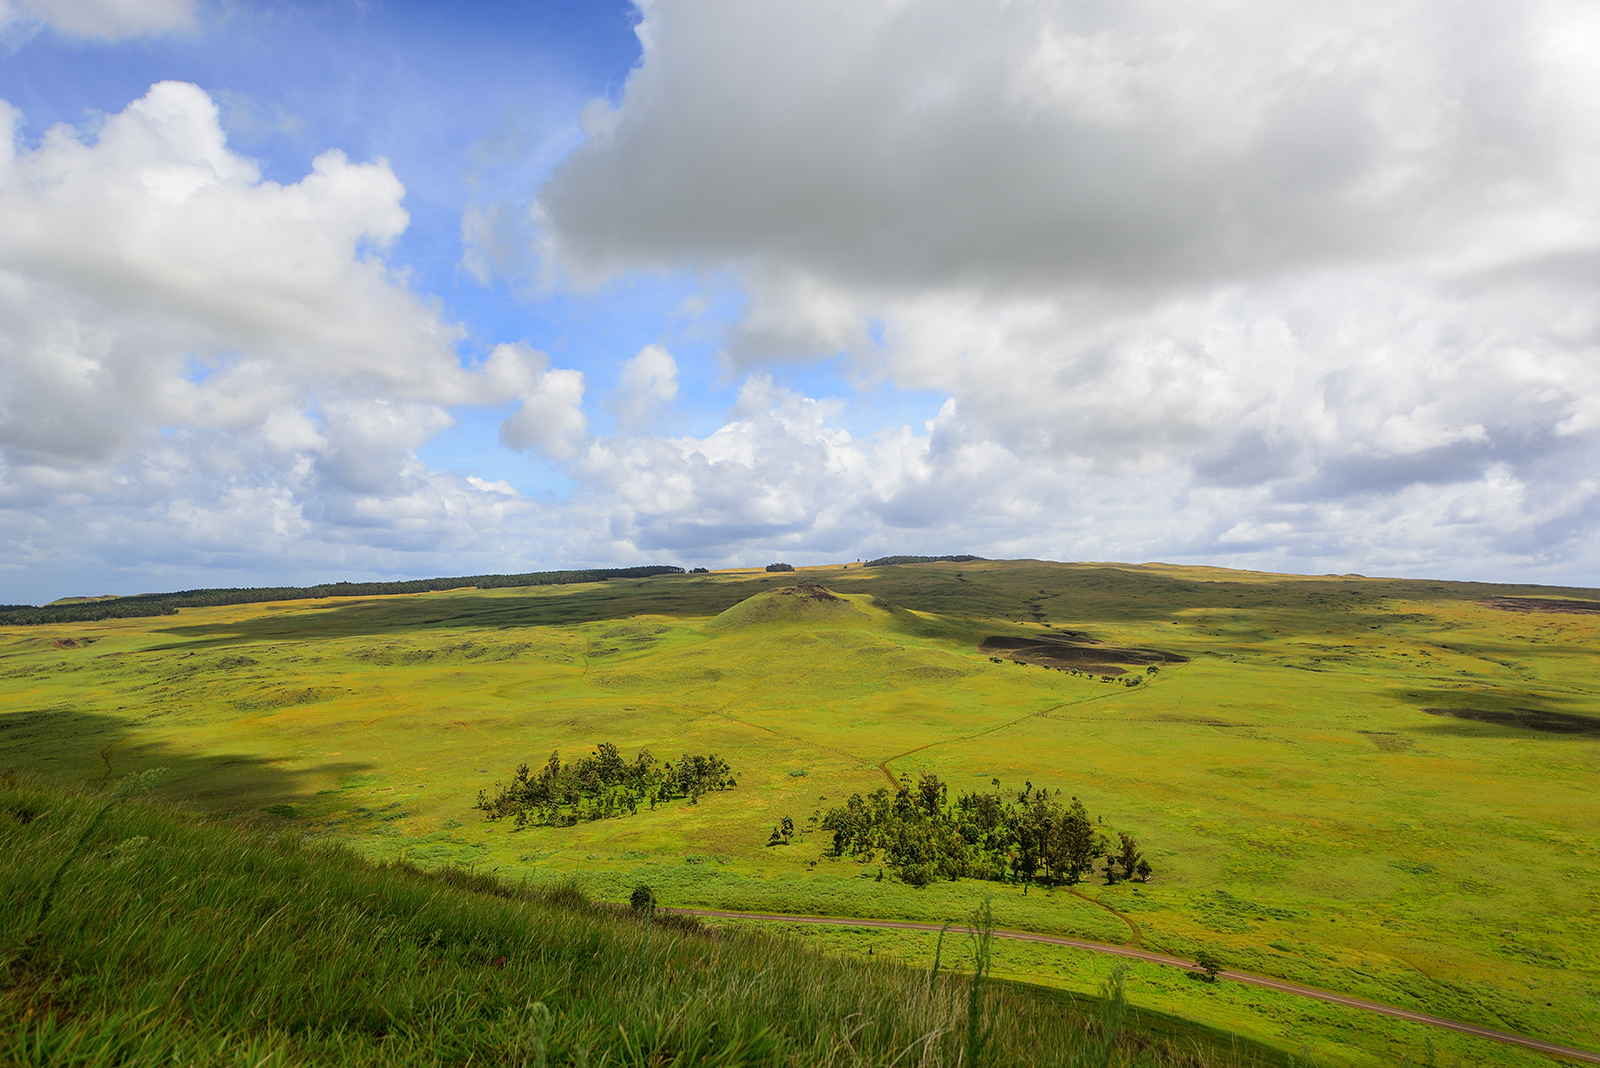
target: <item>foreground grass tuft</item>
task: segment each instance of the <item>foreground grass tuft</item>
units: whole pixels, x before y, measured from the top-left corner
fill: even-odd
[[[1019,986],[974,987],[974,976],[831,958],[757,932],[710,931],[678,916],[667,924],[589,901],[574,887],[513,887],[470,871],[424,872],[405,864],[375,867],[342,850],[306,847],[299,838],[212,823],[136,799],[111,807],[107,791],[66,790],[12,776],[0,784],[0,1064],[9,1065],[533,1065],[1216,1065],[1245,1063],[1123,1029],[1120,989],[1103,1016]],[[40,911],[54,881],[53,905]]]

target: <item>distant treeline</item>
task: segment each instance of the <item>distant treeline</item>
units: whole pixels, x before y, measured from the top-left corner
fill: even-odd
[[[939,562],[964,562],[983,561],[987,558],[964,554],[962,555],[927,556],[887,556],[867,561],[865,565],[869,567],[899,564],[905,564]]]
[[[0,606],[0,625],[28,625],[156,616],[174,614],[180,609],[334,597],[411,594],[470,587],[485,589],[557,585],[683,573],[685,569],[665,564],[624,568],[540,572],[511,575],[488,575],[379,582],[342,582],[305,587],[203,589],[43,606]]]
[[[480,789],[476,806],[491,821],[512,817],[517,828],[528,825],[561,826],[636,813],[641,802],[653,810],[659,803],[682,797],[695,805],[703,794],[736,786],[730,767],[713,753],[703,756],[683,754],[678,764],[658,763],[649,750],[641,750],[631,762],[624,760],[614,743],[601,743],[596,751],[574,763],[563,763],[558,751],[552,753],[544,766],[534,773],[525,762],[517,768],[509,786],[496,783],[494,796]]]
[[[872,861],[880,854],[891,870],[905,882],[920,886],[937,880],[967,877],[1004,881],[1074,884],[1093,872],[1095,859],[1105,857],[1104,873],[1108,882],[1134,878],[1146,881],[1153,872],[1132,837],[1123,833],[1114,847],[1077,797],[1066,804],[1046,789],[1035,790],[1029,781],[1013,801],[1004,799],[998,790],[966,793],[949,803],[947,786],[934,774],[923,773],[914,786],[904,781],[895,794],[881,787],[865,798],[854,793],[844,805],[829,809],[819,822],[822,829],[833,832],[832,854]]]

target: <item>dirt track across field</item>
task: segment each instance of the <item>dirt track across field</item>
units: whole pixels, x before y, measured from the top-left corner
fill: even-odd
[[[1413,1022],[1439,1027],[1582,1062],[1600,1064],[1600,1054],[1439,1017],[1250,973],[1222,970],[1218,977]],[[685,908],[671,908],[664,911],[707,918],[780,922],[938,932],[941,925],[911,921],[827,917]],[[1121,946],[1028,932],[995,930],[993,937],[1067,947],[1192,970],[1198,969],[1193,962],[1128,946]]]

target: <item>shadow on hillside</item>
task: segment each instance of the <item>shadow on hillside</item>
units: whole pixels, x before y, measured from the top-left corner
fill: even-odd
[[[1408,690],[1401,699],[1414,706],[1419,715],[1419,723],[1407,729],[1412,733],[1483,738],[1505,738],[1509,729],[1513,738],[1533,734],[1558,738],[1589,739],[1600,738],[1600,715],[1596,715],[1592,702],[1551,694],[1517,694],[1475,693],[1452,689]]]
[[[1427,715],[1440,717],[1441,722],[1422,728],[1426,733],[1478,737],[1497,737],[1500,732],[1483,729],[1481,725],[1537,734],[1543,736],[1593,739],[1600,738],[1600,718],[1542,709],[1484,709],[1457,707],[1421,708]]]
[[[113,716],[55,708],[0,713],[0,770],[27,773],[49,781],[76,784],[114,781],[128,774],[162,767],[166,772],[154,793],[165,800],[188,803],[211,815],[257,815],[270,806],[302,804],[330,777],[348,777],[372,772],[373,766],[364,762],[344,761],[289,767],[282,757],[258,753],[198,753],[163,742],[138,739],[134,725]]]

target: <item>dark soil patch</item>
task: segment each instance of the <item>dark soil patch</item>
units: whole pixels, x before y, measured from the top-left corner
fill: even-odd
[[[1115,665],[1149,665],[1187,662],[1187,657],[1157,650],[1112,647],[1089,641],[1077,642],[1053,638],[1025,636],[988,636],[980,643],[979,650],[986,653],[1003,653],[1012,659],[1048,667],[1065,668],[1096,674],[1121,675],[1124,669]]]
[[[1589,601],[1569,599],[1505,597],[1487,599],[1480,602],[1483,606],[1506,611],[1560,613],[1600,613],[1600,601]]]
[[[1560,712],[1531,709],[1487,710],[1463,708],[1422,708],[1423,713],[1539,732],[1592,737],[1600,737],[1600,719]]]
[[[1052,638],[1025,636],[988,636],[979,645],[980,650],[986,651],[1022,649],[1049,646],[1070,646],[1080,644],[1076,642],[1062,641]],[[1081,643],[1098,645],[1099,643],[1088,640]]]

